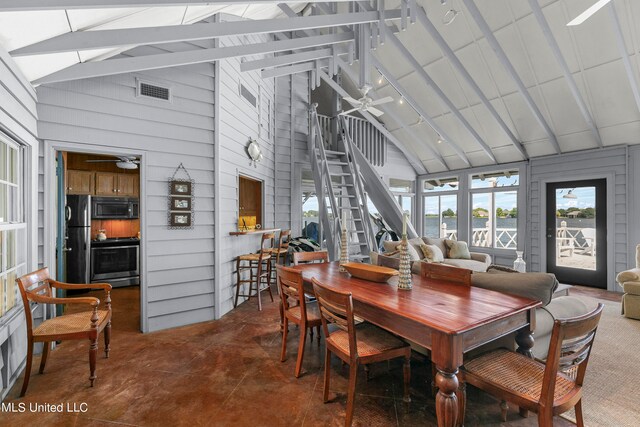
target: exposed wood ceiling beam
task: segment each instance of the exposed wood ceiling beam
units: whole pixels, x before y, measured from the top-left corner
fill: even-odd
[[[282,66],[291,64],[320,59],[333,57],[334,52],[338,55],[342,55],[347,54],[348,50],[341,47],[334,47],[332,48],[322,48],[285,55],[243,62],[240,65],[240,70],[243,72]]]
[[[461,62],[430,20],[422,7],[417,7],[412,16],[416,16],[420,23],[430,35],[454,67],[461,75],[493,117],[508,137],[512,144],[518,151],[525,161],[528,156],[523,146],[507,125],[494,107],[484,94],[478,85]]]
[[[416,156],[407,150],[401,142],[392,134],[374,117],[370,113],[363,111],[362,113],[363,117],[367,120],[382,133],[386,136],[389,141],[391,142],[401,151],[412,166],[417,174],[426,174],[427,170],[421,162],[416,161]],[[335,91],[342,97],[349,97],[350,95],[339,85],[324,72],[320,72],[320,78],[324,81]]]
[[[425,142],[424,138],[419,137],[414,130],[407,126],[397,114],[387,105],[382,104],[375,107],[380,109],[403,128],[417,143],[418,145],[427,149],[431,153],[434,158],[444,166],[446,170],[450,170],[441,154]],[[338,59],[339,66],[353,82],[357,81],[357,74],[343,61]],[[368,95],[374,100],[378,99],[375,89],[369,91]]]
[[[374,56],[372,60],[374,66],[405,100],[425,121],[439,136],[445,140],[463,162],[468,166],[472,166],[464,151],[457,145],[444,129],[441,128],[433,119],[418,103],[410,94],[395,78],[378,59]]]
[[[298,64],[281,67],[274,68],[261,71],[261,76],[263,79],[267,78],[271,78],[294,74],[316,70],[317,68],[317,61],[313,61],[309,62],[305,62]],[[327,61],[323,61],[321,66],[326,66],[328,65]]]
[[[212,62],[222,59],[248,55],[265,54],[296,49],[313,47],[353,41],[353,33],[341,33],[307,37],[238,46],[195,50],[118,59],[113,59],[95,62],[80,63],[36,80],[34,84],[50,83],[117,74],[200,63]]]
[[[640,94],[638,82],[635,76],[624,40],[617,14],[613,2],[609,6],[609,12],[612,22],[618,48],[622,58],[627,76],[631,87],[634,98],[639,111],[640,111]]]
[[[590,129],[595,139],[598,146],[602,149],[603,145],[600,134],[588,108],[577,86],[572,74],[556,40],[537,0],[529,0],[529,4],[550,48],[560,67],[565,79],[582,115]]]
[[[27,11],[50,10],[75,9],[89,9],[151,7],[184,6],[205,6],[219,4],[223,5],[238,4],[273,4],[275,0],[2,0],[0,3],[0,11]],[[281,3],[300,3],[300,0],[277,0]],[[331,2],[341,2],[350,0],[327,0]],[[315,0],[308,0],[312,4]]]
[[[477,7],[473,0],[462,0],[487,41],[501,63],[515,83],[519,91],[540,125],[545,131],[557,154],[562,152],[555,135],[537,106],[502,48]]]
[[[67,33],[9,52],[13,56],[18,56],[99,49],[128,46],[199,40],[228,36],[302,30],[307,29],[339,26],[375,22],[379,21],[380,15],[378,11],[299,17],[284,19],[253,20],[229,22],[201,23],[194,25],[177,25],[140,28],[116,29],[88,31],[80,31]],[[387,19],[400,19],[400,10],[386,12]]]

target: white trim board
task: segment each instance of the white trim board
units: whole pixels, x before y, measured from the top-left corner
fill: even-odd
[[[55,170],[55,151],[62,151],[93,154],[126,155],[140,157],[139,167],[140,171],[140,226],[141,230],[140,251],[140,273],[141,277],[140,292],[140,313],[141,323],[140,328],[143,333],[148,333],[147,286],[145,279],[148,275],[146,258],[147,220],[143,213],[146,212],[146,178],[147,172],[146,155],[145,151],[118,148],[82,143],[76,143],[48,140],[44,140],[44,150],[43,154],[44,172],[44,244],[43,263],[50,266],[50,270],[55,274],[55,242],[56,220],[54,203],[55,199],[55,185],[56,181]]]

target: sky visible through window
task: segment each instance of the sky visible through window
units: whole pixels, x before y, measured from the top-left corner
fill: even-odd
[[[556,209],[561,209],[578,208],[582,209],[590,207],[595,207],[595,187],[579,187],[573,188],[556,189]],[[563,198],[571,189],[571,193],[577,197],[575,198]]]

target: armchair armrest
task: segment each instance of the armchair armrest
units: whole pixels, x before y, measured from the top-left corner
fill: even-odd
[[[100,299],[93,297],[62,298],[50,297],[44,295],[32,294],[28,294],[29,300],[40,303],[55,304],[88,304],[93,307],[97,307],[100,303]]]
[[[60,289],[74,290],[85,289],[91,289],[95,288],[102,289],[106,291],[112,291],[112,285],[105,283],[80,284],[71,284],[57,281],[53,280],[49,280],[50,286]]]
[[[490,265],[492,261],[491,257],[489,254],[476,252],[470,252],[471,259],[473,260],[482,262],[488,265]]]

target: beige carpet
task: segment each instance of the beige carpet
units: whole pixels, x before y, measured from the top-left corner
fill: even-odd
[[[603,300],[605,306],[590,359],[584,384],[583,411],[586,426],[591,427],[605,426],[618,427],[640,427],[640,320],[628,319],[620,315],[620,304]],[[565,417],[575,420],[573,411],[566,413]],[[595,306],[598,301],[589,298]]]

